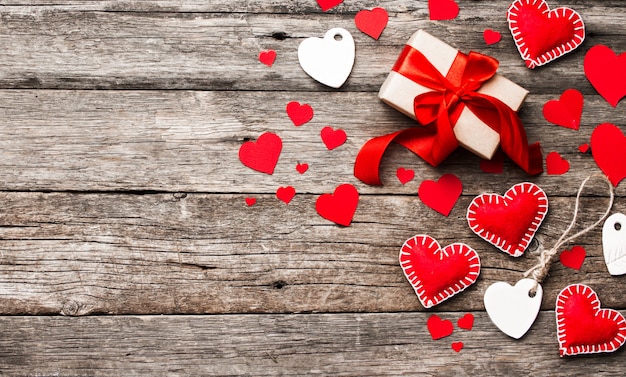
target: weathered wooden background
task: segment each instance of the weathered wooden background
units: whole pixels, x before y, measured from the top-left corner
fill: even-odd
[[[596,290],[604,306],[626,311],[625,277],[610,277],[603,261],[600,228],[575,241],[589,253],[580,272],[555,263],[544,286],[544,301],[537,322],[524,338],[516,342],[497,330],[484,311],[482,292],[495,281],[515,282],[537,260],[534,248],[518,259],[509,258],[473,235],[465,223],[465,209],[475,195],[488,191],[502,193],[512,185],[528,179],[540,185],[550,197],[550,212],[537,236],[545,245],[555,241],[570,221],[577,187],[586,176],[599,171],[591,156],[577,151],[598,123],[611,122],[626,129],[626,100],[614,109],[595,92],[582,73],[584,53],[595,44],[606,44],[617,52],[626,51],[626,13],[623,0],[552,0],[551,7],[570,6],[580,12],[587,25],[587,41],[575,52],[538,70],[526,69],[507,30],[505,13],[510,0],[459,0],[460,16],[452,21],[429,22],[427,0],[349,1],[324,14],[314,0],[109,1],[79,0],[3,0],[0,12],[0,374],[9,376],[258,375],[623,375],[626,368],[624,350],[608,355],[559,359],[553,308],[556,294],[569,283],[586,283]],[[541,141],[545,152],[557,151],[570,161],[571,171],[561,176],[530,177],[508,162],[502,175],[480,172],[478,158],[460,149],[436,169],[397,147],[386,156],[383,168],[384,187],[366,187],[352,176],[353,161],[361,145],[369,138],[413,125],[410,120],[378,101],[377,91],[407,38],[420,27],[456,47],[488,53],[501,61],[500,72],[531,91],[520,113],[531,141]],[[483,267],[478,283],[434,310],[424,311],[396,261],[401,243],[417,233],[429,233],[444,245],[459,240],[478,250]],[[305,37],[321,36],[332,26],[349,29],[356,41],[356,62],[349,80],[339,91],[326,88],[310,79],[297,64],[297,46]],[[343,182],[355,184],[362,196],[351,227],[335,226],[315,214],[315,199]],[[267,131],[279,133],[285,145],[274,175],[260,174],[241,165],[237,155],[240,144]],[[463,195],[448,218],[425,207],[416,195],[420,181],[454,173],[464,182]],[[581,128],[576,131],[548,124],[541,114],[542,105],[572,87],[586,95]],[[359,10],[379,6],[388,9],[389,24],[377,42],[356,29],[353,19]],[[433,312],[454,322],[467,312],[477,317],[472,331],[455,329],[451,337],[433,342],[425,322]],[[607,190],[598,179],[585,192],[580,226],[591,223],[605,210]],[[285,105],[292,100],[310,104],[316,112],[313,121],[296,129],[285,114]],[[326,124],[347,131],[348,142],[328,152],[318,136]],[[298,192],[289,206],[275,199],[276,188],[291,184]],[[418,176],[404,187],[394,177],[396,167],[414,168]],[[502,32],[502,42],[486,47],[481,34],[486,27]],[[277,50],[275,66],[268,68],[256,59],[262,49]],[[626,183],[617,187],[614,211],[626,211]],[[302,176],[294,168],[299,161],[311,165]],[[450,346],[458,340],[466,346],[457,354]],[[244,197],[257,197],[257,205],[246,207]]]

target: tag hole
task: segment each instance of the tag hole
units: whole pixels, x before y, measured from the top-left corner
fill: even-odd
[[[621,227],[621,223],[617,222],[614,224],[614,228],[616,231],[620,231],[622,226]]]
[[[336,34],[335,33],[334,38],[336,41],[341,41],[343,38],[341,34]]]
[[[537,290],[536,289],[532,289],[528,292],[528,296],[531,298],[534,298],[536,296],[537,292]]]

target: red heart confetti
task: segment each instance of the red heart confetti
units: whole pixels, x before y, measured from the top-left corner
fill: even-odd
[[[245,200],[246,205],[250,207],[257,203],[257,199],[252,197],[246,197]]]
[[[335,130],[329,126],[325,126],[321,131],[320,135],[323,142],[328,150],[332,150],[342,145],[346,142],[347,138],[346,132],[340,129]]]
[[[586,256],[586,250],[581,246],[575,246],[570,250],[565,250],[560,253],[559,257],[562,264],[566,267],[578,270],[581,268]]]
[[[626,178],[626,138],[620,129],[616,126],[610,123],[605,123],[596,127],[592,133],[591,138],[591,149],[592,155],[596,163],[603,173],[608,177],[612,184],[616,187],[622,179]]]
[[[560,356],[568,356],[580,354],[590,354],[604,352],[612,352],[620,348],[626,340],[626,322],[623,315],[616,310],[608,309],[601,309],[601,303],[596,293],[588,286],[581,284],[574,284],[568,286],[561,291],[557,297],[555,310],[556,314],[557,332]]]
[[[548,199],[544,191],[533,183],[525,182],[513,186],[502,196],[495,194],[482,194],[473,199],[468,208],[467,215],[468,224],[473,232],[502,251],[517,258],[523,254],[546,215],[548,208]]]
[[[453,0],[429,0],[428,2],[429,14],[430,20],[449,20],[453,19],[457,17],[459,13],[459,8],[457,3]]]
[[[298,127],[310,121],[313,117],[314,113],[312,108],[309,104],[305,104],[301,105],[299,102],[293,101],[287,104],[286,109],[287,114],[296,127]]]
[[[427,323],[427,327],[430,334],[433,340],[441,339],[450,335],[453,333],[453,323],[449,320],[442,320],[438,315],[434,314],[428,318]]]
[[[259,57],[258,57],[260,62],[268,66],[268,67],[272,67],[272,66],[275,61],[277,55],[275,50],[264,50],[259,53]]]
[[[296,170],[297,170],[299,174],[303,174],[308,170],[309,166],[307,163],[298,163],[296,166]]]
[[[429,308],[438,304],[461,292],[476,281],[480,272],[480,260],[475,250],[462,243],[454,243],[442,248],[435,239],[427,235],[416,235],[405,242],[401,248],[399,256],[399,261],[405,275],[409,281],[423,306]]]
[[[376,40],[378,39],[387,25],[388,21],[388,12],[383,8],[377,7],[370,10],[362,10],[357,13],[355,17],[355,23],[357,28],[362,32]]]
[[[401,167],[396,170],[396,175],[399,181],[404,185],[410,181],[415,177],[415,173],[412,169],[408,169]]]
[[[501,38],[501,33],[493,30],[491,29],[485,29],[483,33],[483,38],[486,44],[488,45],[492,45],[497,43],[500,42]]]
[[[497,150],[491,160],[481,159],[479,166],[480,166],[481,171],[486,172],[484,173],[500,174],[503,172],[504,166],[504,155],[501,150]]]
[[[587,53],[584,60],[584,71],[587,78],[600,95],[610,104],[615,108],[618,103],[626,94],[626,52],[616,55],[609,47],[602,45],[595,45]]]
[[[291,186],[287,186],[285,187],[279,187],[276,192],[276,197],[280,200],[284,202],[285,204],[289,204],[291,200],[292,200],[296,193],[296,190]]]
[[[447,217],[462,193],[462,183],[459,178],[452,174],[444,174],[437,182],[430,180],[426,180],[421,183],[418,192],[418,196],[425,205]]]
[[[333,194],[323,194],[316,200],[316,210],[320,216],[337,224],[345,226],[349,226],[352,222],[353,216],[358,206],[359,194],[356,188],[350,184],[342,184],[337,187]]]
[[[588,152],[589,152],[590,148],[589,144],[585,143],[580,145],[579,144],[578,150],[581,151],[579,152],[584,154]]]
[[[472,330],[474,322],[474,317],[471,313],[467,313],[457,321],[457,323],[458,327],[465,330]]]
[[[546,169],[548,175],[561,175],[567,173],[569,170],[570,166],[569,162],[565,159],[557,152],[554,151],[549,153],[546,157]]]
[[[543,108],[543,114],[545,119],[549,122],[560,126],[577,130],[579,129],[584,102],[584,98],[581,92],[575,89],[569,89],[564,91],[558,100],[551,100],[546,103]]]
[[[272,175],[279,158],[282,148],[282,140],[278,135],[267,132],[258,137],[257,142],[251,141],[246,142],[239,148],[239,160],[246,166],[257,171]]]
[[[520,54],[525,61],[527,67],[531,69],[545,64],[577,48],[583,41],[585,37],[585,30],[583,21],[579,14],[572,9],[563,7],[550,10],[545,0],[515,0],[507,11],[507,18],[510,30]]]
[[[317,0],[318,5],[319,5],[324,12],[342,3],[344,1],[342,0]]]
[[[464,343],[459,341],[460,342],[454,342],[451,344],[451,348],[456,352],[458,353],[459,352],[463,349],[464,345]]]

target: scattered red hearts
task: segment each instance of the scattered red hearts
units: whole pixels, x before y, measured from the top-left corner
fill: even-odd
[[[257,203],[257,199],[252,197],[246,197],[245,200],[246,205],[250,207]]]
[[[333,194],[323,194],[316,200],[316,210],[320,216],[337,224],[345,226],[349,226],[352,222],[353,216],[358,206],[359,194],[356,188],[350,184],[342,184],[337,187]]]
[[[622,179],[626,178],[626,138],[620,129],[614,125],[607,122],[596,127],[592,133],[591,138],[591,149],[592,155],[596,163],[603,173],[608,177],[612,184],[616,187]]]
[[[559,257],[562,264],[566,267],[578,270],[581,268],[586,256],[586,250],[581,246],[575,246],[570,250],[565,250],[560,253]]]
[[[568,356],[580,354],[590,354],[604,352],[612,352],[620,348],[626,340],[626,322],[623,315],[616,310],[608,309],[601,309],[601,305],[597,295],[590,287],[582,284],[573,284],[563,289],[557,297],[555,310],[556,316],[559,351],[561,356]]]
[[[347,134],[343,130],[339,129],[335,130],[329,126],[325,126],[321,131],[320,135],[323,142],[328,150],[332,150],[342,145],[346,142],[347,138]]]
[[[589,144],[585,143],[580,145],[579,144],[578,150],[581,151],[579,152],[584,154],[588,152],[589,152],[590,148]]]
[[[486,172],[484,173],[500,174],[503,172],[504,166],[504,155],[500,149],[494,155],[491,160],[481,159],[479,166],[480,166],[481,171]]]
[[[468,208],[467,213],[468,224],[473,232],[502,251],[512,256],[517,257],[521,256],[527,248],[547,213],[548,207],[548,199],[544,191],[533,183],[525,182],[513,186],[502,196],[495,194],[482,194],[473,199]]]
[[[276,192],[276,197],[280,200],[284,202],[285,204],[289,204],[291,200],[292,200],[296,193],[296,190],[291,186],[287,186],[285,187],[279,187]]]
[[[298,163],[296,166],[296,170],[297,170],[299,174],[303,174],[308,170],[309,166],[307,163]]]
[[[310,121],[313,117],[314,113],[312,107],[308,104],[301,105],[299,102],[294,101],[287,103],[286,110],[287,114],[296,127],[298,127]]]
[[[465,330],[472,330],[474,322],[474,317],[471,313],[467,313],[457,321],[457,323],[458,327]]]
[[[428,2],[429,14],[430,20],[449,20],[453,19],[457,17],[459,13],[459,8],[457,3],[453,0],[429,0]]]
[[[584,61],[584,71],[587,78],[592,85],[605,100],[615,108],[618,103],[626,94],[626,52],[616,55],[609,47],[602,45],[596,45],[589,50],[586,55]]]
[[[319,5],[324,12],[342,3],[344,1],[342,0],[317,0],[318,5]]]
[[[272,66],[275,61],[276,57],[277,56],[276,51],[272,50],[264,50],[259,53],[259,61],[269,67],[273,67]]]
[[[500,42],[501,38],[501,33],[493,30],[491,29],[485,29],[483,33],[483,38],[486,44],[488,45],[492,45],[497,43]]]
[[[453,342],[451,345],[452,349],[456,352],[458,353],[459,352],[463,349],[464,345],[464,343],[462,342]]]
[[[545,0],[515,0],[508,10],[507,15],[508,24],[516,45],[528,68],[534,68],[545,64],[577,48],[583,41],[585,37],[585,30],[583,21],[579,14],[572,9],[563,7],[550,10]]]
[[[404,185],[410,181],[415,177],[415,173],[412,169],[408,169],[401,167],[396,170],[396,175],[399,181]]]
[[[258,137],[257,142],[251,141],[246,142],[239,148],[239,160],[246,166],[257,171],[272,175],[279,158],[282,148],[282,140],[278,135],[267,132]]]
[[[459,178],[452,174],[444,174],[437,182],[430,180],[426,180],[421,183],[418,191],[418,195],[421,201],[427,206],[445,216],[448,216],[460,196],[462,192],[462,183]]]
[[[442,320],[438,315],[434,314],[428,318],[427,323],[427,327],[430,334],[433,340],[441,339],[448,336],[452,334],[453,330],[453,323],[449,320]]]
[[[543,114],[545,119],[549,122],[560,126],[577,130],[579,129],[584,102],[584,98],[581,92],[575,89],[569,89],[564,91],[558,100],[551,100],[546,103],[543,108]]]
[[[362,32],[376,40],[378,39],[387,25],[388,21],[388,12],[383,8],[377,7],[370,10],[362,10],[357,13],[355,17],[355,23],[357,28]]]
[[[546,157],[546,170],[548,175],[561,175],[567,173],[569,170],[570,166],[569,162],[565,159],[557,152],[554,151],[549,153]]]
[[[476,281],[480,272],[480,260],[475,250],[462,243],[454,243],[442,248],[435,239],[427,235],[416,235],[405,242],[401,248],[399,256],[399,261],[405,275],[409,281],[423,306],[427,309],[438,304],[461,292]]]

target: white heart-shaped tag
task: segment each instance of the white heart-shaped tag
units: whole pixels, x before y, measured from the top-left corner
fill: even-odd
[[[301,42],[298,49],[298,56],[299,62],[303,70],[310,76],[317,81],[330,87],[337,88],[341,87],[351,73],[355,58],[355,45],[352,35],[346,30],[342,28],[334,28],[327,31],[323,39],[314,37],[308,38]]]
[[[517,339],[521,338],[530,328],[534,322],[537,316],[541,306],[542,296],[542,287],[532,279],[522,279],[512,286],[505,282],[497,282],[488,287],[484,295],[484,302],[486,310],[491,320],[502,332],[511,337]],[[529,293],[537,284],[535,295],[531,297]]]
[[[622,275],[626,273],[626,215],[619,213],[615,213],[606,220],[603,226],[602,237],[603,251],[604,257],[608,270],[611,275]]]

